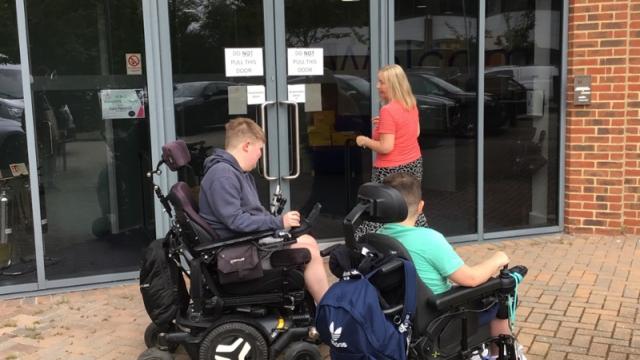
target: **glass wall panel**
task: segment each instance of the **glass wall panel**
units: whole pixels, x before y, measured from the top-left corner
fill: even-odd
[[[306,215],[317,201],[324,205],[314,227],[314,235],[320,238],[334,238],[343,236],[342,227],[343,218],[355,204],[358,187],[364,182],[370,181],[371,157],[369,151],[364,151],[355,144],[355,137],[360,133],[371,134],[370,49],[369,1],[349,2],[334,0],[286,0],[285,5],[285,15],[286,47],[302,50],[312,48],[323,50],[323,75],[304,76],[288,73],[287,86],[305,86],[309,89],[318,86],[320,99],[319,104],[312,101],[313,93],[306,94],[307,101],[299,104],[301,169],[299,177],[291,182],[291,207],[299,210]],[[291,147],[289,163],[293,165],[295,151]],[[295,166],[291,165],[292,173]]]
[[[27,5],[28,28],[39,175],[44,188],[40,197],[43,221],[47,222],[43,236],[47,279],[60,279],[137,270],[144,246],[155,237],[152,190],[144,176],[150,167],[149,123],[144,62],[144,38],[141,1],[120,0],[58,1],[28,0]]]
[[[0,286],[11,285],[36,281],[35,252],[34,244],[30,186],[28,169],[29,165],[27,152],[23,94],[16,14],[15,0],[0,0],[0,61]]]
[[[190,149],[192,158],[191,168],[180,172],[180,180],[185,181],[192,187],[195,197],[198,197],[200,180],[204,174],[203,169],[204,160],[216,148],[224,148],[225,124],[232,118],[243,116],[258,121],[260,108],[256,105],[246,105],[239,111],[229,111],[229,86],[265,85],[264,77],[227,77],[225,73],[225,48],[264,48],[263,2],[259,0],[226,1],[206,0],[202,1],[182,0],[169,0],[169,9],[171,46],[174,88],[175,125],[177,137],[184,140]],[[255,169],[254,176],[263,204],[267,204],[269,196],[269,185]]]
[[[423,157],[424,171],[422,189],[425,202],[425,212],[429,225],[448,236],[475,233],[477,225],[477,78],[478,2],[469,0],[412,0],[395,2],[395,62],[405,68],[418,104],[421,124],[420,141]]]
[[[562,1],[550,0],[487,0],[487,12],[485,38],[485,144],[484,148],[485,162],[484,216],[485,232],[558,225],[558,180],[560,105]]]

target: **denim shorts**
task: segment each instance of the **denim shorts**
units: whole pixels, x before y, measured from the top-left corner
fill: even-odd
[[[508,319],[508,310],[506,306],[502,306],[498,303],[496,303],[486,310],[485,310],[478,315],[478,322],[480,326],[485,325],[489,323],[494,319]]]

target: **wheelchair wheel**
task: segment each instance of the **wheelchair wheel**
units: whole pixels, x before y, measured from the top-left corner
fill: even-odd
[[[229,359],[264,360],[268,360],[268,347],[265,339],[254,327],[240,322],[230,322],[221,325],[213,329],[203,340],[200,345],[199,360],[212,360],[224,358]]]
[[[282,358],[284,360],[321,360],[322,358],[319,350],[317,346],[313,344],[309,343],[305,341],[299,341],[291,344],[285,348]]]
[[[145,330],[144,337],[145,345],[150,349],[159,346],[158,341],[158,336],[161,331],[154,323],[150,323]],[[174,352],[178,348],[179,344],[169,343],[167,346],[167,351]]]
[[[138,356],[137,360],[173,360],[173,355],[170,353],[166,351],[159,350],[159,349],[155,347],[151,347],[146,350]]]

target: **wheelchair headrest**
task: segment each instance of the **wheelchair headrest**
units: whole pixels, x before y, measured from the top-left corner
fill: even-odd
[[[170,170],[175,171],[179,169],[188,164],[191,160],[190,153],[186,144],[183,140],[175,140],[177,141],[170,142],[162,146],[162,159],[167,166]]]
[[[365,220],[381,223],[387,223],[400,222],[406,219],[408,215],[408,211],[405,199],[397,190],[389,186],[377,183],[370,182],[360,186],[358,193],[358,198],[360,202],[366,202],[371,204],[367,211]]]
[[[347,246],[356,249],[355,229],[365,220],[380,223],[385,223],[400,222],[406,219],[408,214],[407,206],[403,196],[395,189],[386,185],[370,182],[360,186],[358,193],[358,203],[345,218],[343,225],[343,229]]]

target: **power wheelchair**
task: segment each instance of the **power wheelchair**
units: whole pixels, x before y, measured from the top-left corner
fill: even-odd
[[[491,337],[488,324],[481,326],[478,321],[479,313],[496,304],[506,305],[517,289],[518,282],[527,274],[527,268],[523,266],[516,266],[509,269],[503,269],[500,275],[475,288],[456,287],[442,294],[436,295],[417,277],[417,309],[412,321],[412,334],[408,348],[408,359],[448,360],[453,359],[480,359],[490,343],[494,343],[499,349],[499,360],[524,360],[514,336]],[[379,270],[370,280],[378,291],[381,304],[386,317],[397,320],[402,312],[404,291],[404,274],[400,257],[411,261],[411,256],[399,241],[386,235],[371,233],[364,235],[356,242],[354,235],[354,229],[365,220],[381,223],[403,222],[407,215],[407,207],[404,199],[398,191],[382,184],[366,183],[359,188],[357,204],[344,220],[345,245],[338,245],[328,249],[324,253],[331,253],[330,268],[334,275],[339,278],[355,269],[364,274],[375,268]],[[339,253],[336,249],[340,248],[344,254],[345,246],[348,250],[350,266],[345,266],[345,261],[336,261],[334,255]]]
[[[152,272],[143,275],[141,270],[141,289],[146,309],[153,321],[146,329],[144,338],[148,349],[138,358],[146,360],[173,359],[170,353],[181,344],[192,359],[274,359],[279,356],[285,359],[320,359],[313,323],[314,302],[304,287],[303,267],[311,259],[308,249],[291,249],[286,246],[295,243],[297,237],[309,231],[313,220],[319,211],[319,204],[301,223],[301,227],[291,231],[267,231],[230,239],[221,239],[198,214],[198,206],[187,183],[178,182],[164,195],[158,186],[153,187],[157,197],[171,219],[171,228],[164,239],[157,240],[155,245],[166,259],[166,264],[159,264],[172,269],[171,281],[158,291],[152,292],[146,289],[157,276]],[[161,173],[160,168],[164,163],[172,172],[188,166],[191,156],[185,142],[178,140],[162,146],[162,159],[148,177]],[[245,256],[254,257],[257,251],[260,262],[252,268],[243,270],[254,275],[242,277],[242,271],[235,274],[239,279],[225,281],[219,265],[226,254],[235,257],[226,264],[233,268],[235,261],[245,261]],[[164,313],[161,321],[153,304],[159,296],[172,296],[176,303],[171,304],[172,316],[166,317],[167,307],[159,309]],[[275,196],[272,202],[272,211],[281,212],[284,202],[282,196]],[[240,247],[241,253],[225,252]]]

